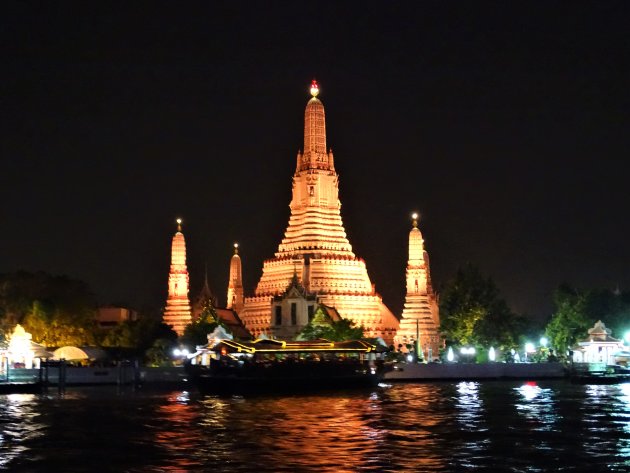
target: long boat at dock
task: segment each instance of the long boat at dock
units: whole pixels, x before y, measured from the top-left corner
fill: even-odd
[[[6,382],[0,381],[0,394],[36,394],[41,393],[43,388],[42,383],[38,382]]]
[[[232,340],[210,340],[209,344],[198,348],[196,353],[192,355],[186,367],[191,380],[203,393],[262,393],[298,391],[307,392],[329,389],[342,389],[375,386],[381,380],[385,369],[382,358],[383,350],[376,346],[361,340],[336,342],[326,340],[302,341],[288,341],[261,339],[249,342],[239,342]]]

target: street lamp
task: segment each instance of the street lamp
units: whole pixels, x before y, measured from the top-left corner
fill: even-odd
[[[454,355],[452,347],[449,347],[447,354],[447,361],[452,362],[454,361]]]
[[[469,362],[473,357],[475,355],[476,351],[474,347],[461,347],[459,352],[463,355],[470,357],[465,359]]]
[[[526,342],[528,343],[525,343],[525,360],[527,363],[527,357],[528,353],[534,353],[536,350],[534,344],[530,342]]]
[[[548,343],[548,339],[546,337],[542,337],[540,340],[540,345],[545,348],[547,347]]]
[[[490,347],[488,354],[488,356],[489,360],[493,362],[496,360],[496,356],[495,349],[492,347]]]

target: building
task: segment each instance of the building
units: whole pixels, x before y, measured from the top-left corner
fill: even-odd
[[[126,322],[138,321],[138,315],[137,311],[128,308],[115,306],[104,306],[97,309],[96,320],[99,327],[105,329],[111,328]]]
[[[340,212],[339,177],[335,170],[333,152],[326,147],[325,111],[322,103],[317,97],[320,89],[314,80],[311,87],[312,98],[308,101],[305,112],[303,152],[298,152],[295,172],[293,176],[292,195],[288,227],[275,255],[264,262],[262,274],[253,297],[246,297],[240,316],[247,328],[256,336],[266,333],[284,337],[294,332],[307,320],[318,303],[333,308],[342,316],[364,326],[366,337],[380,337],[391,343],[399,321],[384,304],[368,275],[365,262],[354,254],[347,238]]]
[[[227,294],[227,301],[226,308],[235,310],[235,311],[240,313],[243,307],[244,299],[244,293],[242,279],[242,270],[241,259],[238,253],[238,243],[234,243],[234,255],[231,257],[229,278]]]
[[[611,330],[607,328],[603,322],[600,320],[595,323],[594,327],[588,330],[589,337],[579,342],[573,349],[573,361],[577,363],[604,363],[610,365],[616,364],[615,358],[615,354],[623,351],[624,347],[623,342],[610,336]]]
[[[414,213],[412,217],[413,223],[409,236],[409,256],[406,272],[406,292],[405,303],[400,323],[395,339],[395,344],[405,347],[409,344],[416,345],[417,339],[420,345],[417,349],[422,353],[425,360],[432,360],[438,356],[441,346],[441,340],[439,334],[439,314],[437,300],[431,283],[428,254],[424,247],[424,241],[418,226],[418,215]]]
[[[181,336],[183,334],[185,326],[191,322],[191,306],[189,298],[189,276],[186,263],[186,246],[184,237],[181,226],[181,219],[177,219],[177,231],[174,235],[172,241],[171,262],[168,283],[168,296],[163,316],[164,323],[171,326],[176,333]]]

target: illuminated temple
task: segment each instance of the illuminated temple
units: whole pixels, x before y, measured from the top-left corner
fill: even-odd
[[[191,307],[189,297],[189,276],[186,263],[186,248],[185,239],[181,227],[181,219],[177,219],[178,228],[172,239],[171,262],[168,283],[168,296],[163,316],[164,323],[171,326],[180,336],[183,334],[185,326],[191,322]]]
[[[413,227],[409,234],[409,254],[406,272],[406,292],[405,303],[400,323],[395,339],[396,345],[401,344],[405,346],[419,341],[419,348],[425,359],[431,360],[438,355],[441,342],[439,335],[439,314],[437,300],[431,282],[429,263],[429,258],[424,246],[424,241],[417,222],[418,214],[413,214]]]
[[[311,320],[315,311],[322,308],[333,318],[341,316],[364,326],[366,337],[380,337],[391,343],[399,324],[398,320],[384,304],[369,278],[365,262],[354,254],[345,232],[340,212],[339,177],[335,170],[333,152],[326,149],[325,107],[317,97],[319,90],[314,80],[311,89],[312,98],[308,101],[305,112],[303,152],[298,152],[293,184],[288,227],[274,257],[264,262],[262,274],[253,297],[246,297],[240,316],[247,328],[255,335],[265,334],[285,338],[293,337]]]
[[[230,269],[227,296],[227,304],[225,308],[232,309],[238,313],[240,313],[243,307],[244,291],[242,281],[242,269],[241,260],[238,251],[238,243],[234,243],[234,253],[230,261]]]

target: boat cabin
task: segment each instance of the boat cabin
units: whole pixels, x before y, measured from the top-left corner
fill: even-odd
[[[385,349],[361,340],[334,342],[322,339],[310,341],[287,341],[271,339],[259,339],[252,341],[239,341],[224,339],[211,339],[207,345],[197,347],[197,351],[191,356],[190,363],[194,365],[209,366],[213,360],[217,361],[229,359],[238,361],[261,362],[301,362],[306,363],[355,361],[366,362],[380,360]]]

